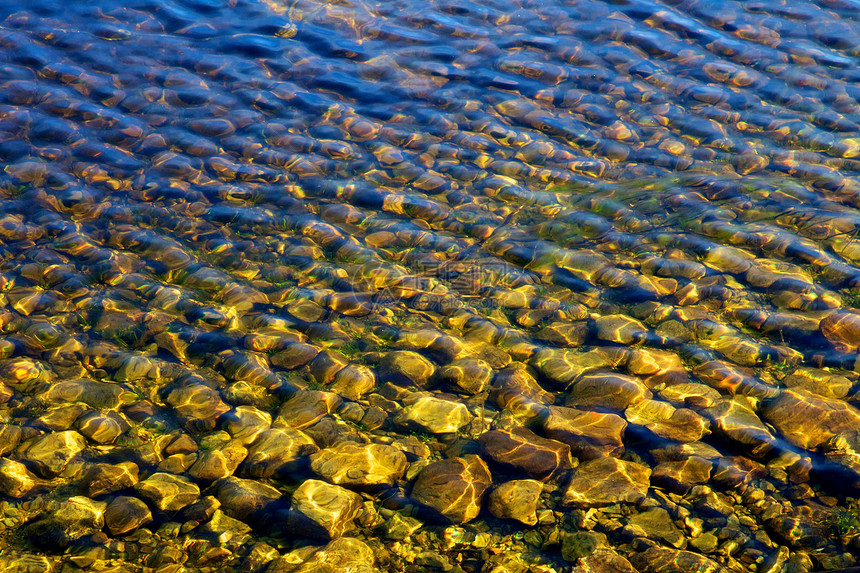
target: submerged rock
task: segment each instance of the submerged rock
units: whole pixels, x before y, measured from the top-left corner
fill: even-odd
[[[39,482],[38,478],[29,471],[25,465],[19,462],[3,458],[0,458],[0,494],[12,498],[20,498],[26,496]]]
[[[85,491],[89,497],[97,497],[126,489],[138,483],[138,466],[132,462],[122,462],[118,464],[97,464],[91,467],[84,476],[82,482]]]
[[[42,547],[56,549],[63,549],[85,536],[91,535],[101,530],[105,523],[104,514],[108,503],[94,501],[86,497],[80,496],[74,496],[65,501],[57,502],[49,506],[41,518],[29,525],[26,529],[26,535],[35,544]]]
[[[600,458],[585,462],[576,469],[563,495],[563,504],[577,507],[599,507],[620,502],[635,503],[645,498],[650,486],[651,470],[646,466],[613,458]]]
[[[570,449],[567,445],[557,441],[540,437],[524,427],[519,427],[508,431],[492,430],[484,433],[479,439],[487,455],[497,463],[513,467],[521,470],[533,477],[542,480],[547,480],[555,474],[571,467]]]
[[[724,568],[716,562],[696,553],[680,550],[676,550],[663,547],[652,547],[645,551],[634,554],[629,561],[640,573],[689,573],[693,571],[700,573],[728,573],[729,570]]]
[[[215,483],[215,495],[222,509],[228,516],[250,524],[261,523],[279,507],[282,496],[280,492],[272,486],[253,480],[243,479],[232,476]]]
[[[57,476],[75,456],[86,448],[86,439],[78,432],[69,430],[55,433],[47,434],[33,440],[21,453],[21,459],[32,466],[35,472],[44,478],[51,478]]]
[[[366,543],[354,538],[342,537],[333,540],[320,550],[316,552],[296,569],[296,573],[380,573],[375,565],[376,561],[373,550]]]
[[[776,428],[789,443],[803,449],[812,450],[825,443],[838,434],[860,428],[860,411],[843,401],[814,394],[799,388],[791,390],[785,390],[775,399],[763,405],[761,413],[764,420]]]
[[[454,433],[458,431],[468,424],[472,418],[466,406],[460,403],[429,396],[422,396],[413,403],[407,406],[402,413],[395,418],[395,423],[405,426],[419,429],[433,434]]]
[[[592,459],[604,456],[620,457],[624,450],[624,445],[622,439],[627,423],[623,418],[615,414],[581,410],[566,407],[550,406],[542,425],[544,432],[548,437],[569,445],[573,454],[580,459]]]
[[[483,502],[483,497],[492,482],[491,474],[485,463],[477,455],[467,455],[462,458],[449,459],[432,462],[421,471],[413,487],[412,496],[414,500],[435,510],[455,523],[465,523],[475,518],[480,512]]]
[[[319,449],[311,438],[299,430],[288,426],[271,429],[261,432],[256,440],[250,445],[242,470],[245,475],[258,478],[269,477],[281,471],[289,471],[292,467],[303,463],[306,456],[315,452]]]
[[[197,500],[200,494],[200,488],[185,478],[167,473],[158,472],[153,474],[145,480],[135,484],[134,489],[143,497],[149,501],[160,510],[169,512],[181,509]]]
[[[363,509],[362,498],[357,494],[344,488],[321,481],[311,479],[303,482],[294,492],[292,498],[292,514],[291,521],[297,530],[310,537],[325,538],[337,538],[354,529],[356,525],[353,521]]]
[[[361,488],[369,488],[391,485],[402,476],[406,469],[407,462],[406,457],[400,450],[390,445],[378,444],[368,444],[342,443],[336,446],[318,452],[310,456],[310,466],[312,471],[330,483]]]
[[[107,507],[104,514],[105,524],[112,535],[116,536],[124,534],[134,530],[152,521],[152,515],[147,505],[142,501],[136,498],[127,496],[119,496],[112,501]]]
[[[536,480],[512,480],[501,484],[492,490],[488,497],[488,509],[496,517],[502,519],[513,519],[530,526],[537,524],[536,508],[544,484]]]

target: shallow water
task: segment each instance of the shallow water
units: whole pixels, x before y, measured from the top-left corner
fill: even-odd
[[[810,571],[852,566],[859,547],[860,417],[856,366],[860,344],[860,28],[857,2],[471,2],[133,1],[0,3],[0,485],[0,560],[9,571],[118,566],[171,570],[317,571],[321,561],[385,570],[560,571],[614,564],[640,571]]]

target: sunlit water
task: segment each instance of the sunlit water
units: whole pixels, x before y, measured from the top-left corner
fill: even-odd
[[[76,488],[91,464],[135,460],[142,480],[156,471],[187,472],[164,448],[184,432],[200,444],[238,440],[233,422],[238,405],[277,416],[281,404],[297,395],[310,414],[298,421],[280,416],[284,423],[308,432],[317,448],[333,448],[341,439],[399,444],[413,468],[370,504],[411,511],[411,483],[425,462],[481,453],[493,472],[493,483],[528,477],[522,466],[504,466],[476,440],[487,431],[528,427],[547,438],[551,405],[610,415],[623,426],[624,445],[596,450],[571,442],[576,458],[619,457],[653,469],[652,490],[684,496],[694,484],[728,492],[739,486],[776,490],[823,524],[839,515],[857,533],[849,497],[860,482],[860,417],[856,395],[860,292],[860,31],[858,2],[579,2],[575,1],[185,2],[5,2],[0,9],[0,267],[3,457],[22,462],[45,483],[6,492],[9,503],[21,504],[60,487]],[[792,554],[822,547],[837,557],[852,546],[824,526],[818,545],[780,536],[771,516],[737,526],[747,541],[732,553],[698,551],[731,570],[754,570],[785,546]],[[42,468],[25,451],[38,436],[72,430],[86,435],[85,448],[54,470]],[[404,417],[421,390],[469,407],[466,417],[440,430]],[[227,473],[270,482],[288,495],[310,475],[306,467],[266,476],[241,456]],[[694,453],[714,466],[701,482],[672,484],[671,467]],[[528,562],[567,567],[557,540],[519,550]],[[494,518],[483,505],[478,529],[519,538],[532,527]],[[122,385],[124,395],[113,402],[91,397],[73,381],[84,378]],[[539,510],[557,509],[570,472],[564,467],[550,479]],[[465,570],[492,569],[480,550],[456,548]],[[622,556],[636,548],[629,531],[602,526]],[[379,546],[389,544],[368,516],[352,534]],[[519,397],[507,378],[520,367],[540,384]],[[585,527],[544,515],[536,531]],[[417,351],[420,367],[400,368],[395,351]],[[157,511],[149,529],[181,517]],[[248,551],[231,546],[227,566],[235,566]],[[27,551],[27,539],[7,535],[14,550]],[[813,568],[851,565],[816,557]],[[770,519],[771,544],[755,537]],[[692,540],[703,532],[688,524],[683,535]],[[204,491],[214,480],[190,474]],[[290,550],[288,530],[273,533]],[[138,450],[156,439],[150,458]]]

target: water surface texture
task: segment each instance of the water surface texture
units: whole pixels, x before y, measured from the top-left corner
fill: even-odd
[[[852,567],[860,548],[860,398],[857,368],[860,332],[860,3],[853,0],[789,1],[353,1],[145,0],[62,2],[0,2],[0,571],[486,572],[799,573]]]

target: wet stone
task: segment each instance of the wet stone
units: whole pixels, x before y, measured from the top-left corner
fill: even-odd
[[[477,517],[481,509],[485,492],[492,482],[491,474],[484,461],[474,455],[467,455],[462,458],[446,459],[430,463],[422,470],[414,484],[411,495],[415,501],[433,509],[454,523],[465,523]]]
[[[658,436],[664,438],[682,442],[692,442],[700,440],[705,435],[709,433],[709,421],[692,410],[685,408],[676,409],[668,403],[656,400],[644,400],[627,408],[624,413],[629,423],[643,426]]]
[[[757,416],[749,400],[742,396],[735,396],[731,399],[722,399],[715,405],[704,412],[712,421],[713,426],[721,434],[727,438],[745,447],[754,457],[763,456],[772,450],[776,445],[776,439]]]
[[[366,544],[358,539],[346,537],[341,537],[332,541],[315,553],[297,568],[295,573],[342,573],[348,571],[352,573],[379,573],[373,550]]]
[[[846,377],[823,370],[811,368],[797,368],[792,373],[781,380],[782,384],[791,389],[799,388],[826,398],[833,398],[840,399],[845,397],[853,387],[853,383]]]
[[[338,352],[325,350],[318,353],[309,365],[310,371],[315,381],[319,384],[326,385],[330,384],[338,373],[349,364],[347,358]]]
[[[579,531],[564,534],[561,541],[561,551],[563,559],[569,562],[575,562],[592,554],[596,551],[602,549],[608,549],[608,541],[606,535],[600,532],[586,531]]]
[[[848,312],[834,312],[822,320],[820,324],[821,333],[831,342],[836,349],[842,352],[856,352],[860,346],[860,315]]]
[[[152,515],[147,505],[142,501],[134,497],[124,496],[119,496],[109,503],[105,511],[104,516],[105,523],[112,536],[122,535],[132,531],[152,521]]]
[[[777,398],[763,405],[761,413],[764,420],[776,428],[788,442],[803,449],[812,450],[841,433],[857,429],[860,425],[860,411],[843,401],[813,394],[801,389],[782,391]]]
[[[231,409],[221,400],[217,391],[201,384],[192,384],[171,391],[166,400],[173,408],[179,418],[189,429],[199,431],[211,430],[215,428],[219,416]]]
[[[229,477],[216,483],[216,496],[224,512],[231,517],[250,524],[263,523],[281,504],[281,493],[273,487],[257,481],[233,477]]]
[[[719,391],[703,384],[695,383],[683,383],[666,387],[658,392],[660,397],[676,407],[689,407],[695,409],[707,408],[713,406],[721,397]]]
[[[516,409],[521,406],[526,407],[532,404],[552,404],[554,400],[553,394],[544,390],[525,368],[516,368],[510,367],[498,372],[493,381],[489,397],[500,409]]]
[[[320,421],[324,417],[337,410],[343,400],[336,393],[313,390],[304,390],[297,393],[283,404],[278,411],[278,421],[282,421],[298,430],[305,429]]]
[[[14,498],[20,498],[26,496],[38,483],[38,478],[29,471],[24,464],[4,458],[0,458],[0,494],[7,497]]]
[[[311,438],[302,432],[291,427],[280,427],[267,430],[261,433],[248,449],[248,453],[242,468],[242,473],[248,476],[258,478],[269,477],[281,471],[286,472],[296,466],[300,465],[304,457],[319,450]]]
[[[75,456],[86,448],[86,439],[79,433],[71,430],[62,432],[47,434],[33,440],[20,454],[22,460],[30,465],[37,474],[46,478],[54,477],[62,472],[65,467]]]
[[[615,414],[587,411],[558,406],[551,406],[542,424],[543,431],[549,438],[567,444],[576,457],[582,459],[592,459],[603,456],[620,457],[624,450],[624,445],[622,439],[627,423],[623,418]]]
[[[132,462],[123,462],[116,464],[96,464],[87,471],[82,480],[83,487],[88,496],[93,498],[112,493],[131,487],[138,482],[138,466]]]
[[[628,521],[628,525],[623,529],[626,534],[636,537],[641,536],[660,541],[677,548],[682,549],[686,547],[686,540],[682,532],[675,526],[669,513],[664,508],[653,508],[643,512],[635,514]]]
[[[537,505],[543,487],[542,483],[536,480],[512,480],[499,485],[492,490],[488,497],[488,510],[496,517],[500,519],[512,519],[530,526],[537,524],[537,517],[536,513]]]
[[[537,479],[546,480],[550,478],[558,472],[571,468],[570,447],[557,441],[540,437],[527,428],[519,427],[509,431],[493,430],[483,433],[479,440],[488,457],[497,463],[513,467],[520,470]]]
[[[359,488],[372,488],[391,485],[405,473],[407,463],[406,456],[398,449],[390,445],[378,444],[356,444],[346,442],[310,455],[310,469],[323,479],[333,484]]]
[[[348,365],[335,374],[332,385],[329,388],[332,392],[346,399],[356,401],[372,390],[376,387],[376,377],[373,370],[366,366],[360,365]]]
[[[233,440],[219,448],[198,452],[196,461],[187,470],[189,476],[200,482],[210,482],[227,477],[233,474],[248,454],[248,450],[239,441]]]
[[[639,573],[628,560],[609,548],[596,548],[592,554],[581,557],[570,573]]]
[[[407,385],[411,384],[420,388],[426,388],[435,371],[435,365],[428,359],[414,351],[393,351],[384,355],[378,366],[383,379],[401,385]]]
[[[692,571],[703,573],[727,573],[728,571],[716,562],[696,553],[680,550],[676,550],[663,547],[652,547],[645,551],[634,554],[629,561],[640,573],[688,573]]]
[[[692,486],[707,483],[710,478],[714,463],[700,456],[690,456],[689,458],[679,461],[662,461],[654,467],[651,481],[656,485],[681,494],[686,493]]]
[[[359,514],[363,506],[359,495],[344,488],[321,481],[311,479],[303,482],[294,492],[292,498],[292,520],[296,529],[307,536],[321,538],[337,538],[356,528],[354,520]]]
[[[121,414],[107,411],[109,412],[92,412],[77,419],[77,425],[79,432],[92,441],[101,444],[113,443],[119,436],[130,428],[129,424]]]
[[[586,508],[591,507],[599,507],[620,502],[633,503],[638,502],[646,496],[650,485],[651,470],[646,466],[613,458],[600,458],[582,463],[574,472],[563,496],[563,503],[570,506]]]
[[[460,403],[429,396],[421,396],[413,403],[405,407],[404,411],[395,418],[395,423],[404,426],[416,428],[434,434],[452,433],[457,432],[469,423],[472,418],[466,406]]]
[[[565,406],[580,406],[584,408],[605,408],[617,411],[621,411],[632,405],[652,397],[651,393],[639,378],[613,373],[587,374],[578,379],[570,389],[565,402]]]
[[[628,345],[645,340],[648,334],[648,329],[640,322],[630,317],[623,315],[608,315],[599,317],[595,320],[595,324],[598,339],[611,342]]]
[[[158,509],[162,511],[176,511],[198,500],[200,493],[199,487],[182,477],[166,473],[159,472],[153,474],[145,480],[137,483],[134,487],[138,494],[150,502]]]
[[[113,384],[84,379],[59,382],[52,385],[45,395],[45,399],[55,402],[83,402],[93,408],[114,410],[124,404],[128,404],[135,400],[135,394],[119,384]]]
[[[39,520],[27,526],[25,535],[36,545],[48,548],[65,548],[85,536],[89,536],[101,530],[105,523],[104,516],[107,503],[94,501],[86,497],[75,496],[48,507]]]
[[[596,352],[584,352],[544,348],[539,351],[531,358],[530,363],[540,374],[555,385],[564,388],[587,371],[608,367],[610,365],[608,360]]]
[[[296,342],[290,344],[283,350],[272,355],[270,359],[273,366],[286,370],[292,370],[300,367],[306,364],[315,358],[319,354],[320,349],[314,346],[304,343]]]
[[[246,445],[251,443],[264,431],[269,429],[272,423],[272,418],[270,414],[255,407],[246,405],[237,407],[222,416],[222,427],[226,431],[235,439]]]
[[[471,358],[461,358],[455,360],[438,370],[436,374],[436,380],[444,386],[455,392],[472,395],[481,393],[493,377],[493,371],[489,364],[482,360]]]

